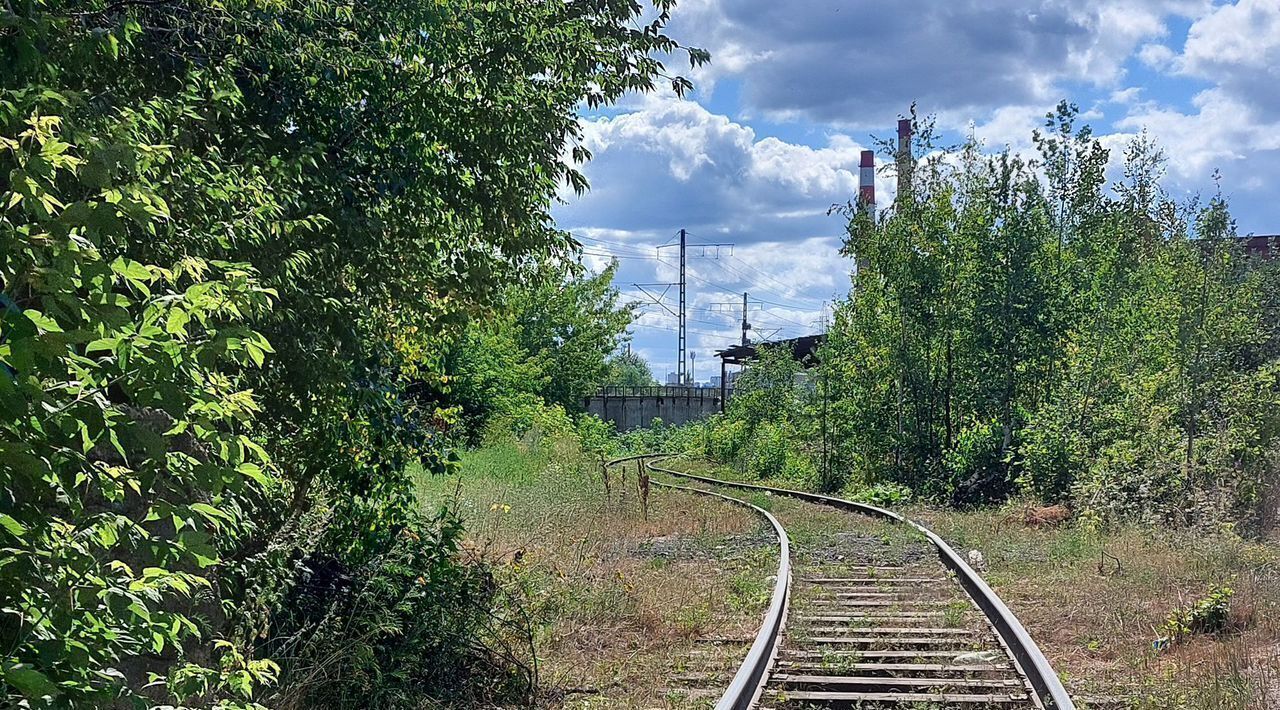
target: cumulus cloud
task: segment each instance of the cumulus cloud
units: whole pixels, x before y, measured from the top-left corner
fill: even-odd
[[[781,3],[770,0],[697,0],[678,29],[716,52],[723,51],[731,58],[726,66],[710,71],[741,78],[746,111],[760,111],[776,119],[802,119],[855,127],[882,127],[916,99],[930,111],[985,112],[1007,104],[1041,103],[1057,99],[1067,82],[1109,87],[1124,78],[1124,64],[1138,46],[1164,36],[1169,15],[1189,13],[1206,3],[1187,0],[1085,0],[1069,3],[1058,0],[960,0],[944,4],[922,0],[894,2],[814,0]]]
[[[555,211],[558,223],[582,241],[588,267],[599,271],[615,257],[621,262],[616,284],[627,297],[646,304],[633,329],[637,349],[650,360],[658,377],[674,369],[677,290],[663,285],[639,287],[632,284],[665,284],[677,281],[676,251],[670,247],[679,228],[688,229],[690,244],[734,243],[733,249],[690,247],[688,263],[689,348],[698,353],[704,375],[712,370],[714,351],[736,343],[740,337],[740,300],[742,291],[752,294],[752,338],[789,337],[813,332],[826,302],[847,291],[852,262],[838,255],[845,221],[827,213],[831,205],[852,200],[857,192],[857,171],[863,144],[834,130],[817,146],[792,143],[774,136],[759,136],[753,128],[710,111],[695,102],[655,96],[636,103],[634,111],[586,121],[583,141],[595,157],[584,169],[593,189],[583,198],[570,198]],[[885,202],[892,198],[892,181],[881,178],[877,189]]]
[[[628,98],[621,107],[585,122],[584,143],[596,156],[584,169],[593,189],[582,199],[566,194],[556,220],[582,239],[590,268],[603,268],[614,255],[622,260],[617,283],[631,298],[649,301],[633,284],[675,281],[674,250],[658,250],[685,227],[692,242],[734,242],[733,253],[691,252],[689,266],[690,342],[705,376],[714,366],[712,352],[738,341],[740,312],[725,305],[752,293],[754,337],[811,333],[827,301],[846,292],[851,263],[838,255],[844,222],[826,211],[856,196],[859,154],[871,136],[891,134],[895,118],[915,100],[953,140],[969,130],[989,148],[1031,152],[1031,133],[1063,96],[1075,99],[1118,165],[1128,140],[1145,128],[1169,158],[1168,186],[1177,194],[1213,191],[1212,172],[1218,169],[1242,231],[1280,232],[1280,207],[1272,195],[1280,173],[1280,8],[1276,0],[1242,0],[1224,4],[1201,0],[959,0],[945,4],[915,0],[881,4],[866,0],[682,0],[672,31],[681,41],[711,49],[714,63],[692,72],[699,88],[694,101],[678,101],[668,93]],[[662,304],[650,303],[635,326],[635,348],[652,361],[658,377],[675,368],[676,289],[650,288]],[[892,202],[893,179],[882,174],[876,187],[882,205]]]
[[[1235,4],[1222,5],[1194,22],[1190,27],[1182,53],[1174,63],[1180,73],[1216,83],[1224,93],[1258,111],[1273,115],[1280,111],[1280,4],[1273,0],[1242,0]]]
[[[584,170],[593,187],[587,199],[572,200],[556,213],[560,224],[572,229],[623,225],[636,236],[615,235],[623,241],[670,234],[683,226],[702,239],[743,243],[839,235],[842,223],[825,212],[830,206],[856,197],[858,160],[864,145],[843,134],[833,133],[818,147],[790,143],[774,137],[758,137],[752,128],[711,112],[695,102],[659,98],[630,113],[586,122],[583,141],[596,157]]]

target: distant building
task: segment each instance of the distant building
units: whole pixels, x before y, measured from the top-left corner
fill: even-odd
[[[1280,235],[1251,235],[1237,238],[1247,255],[1267,260],[1280,259]]]
[[[721,376],[712,376],[710,379],[710,387],[720,387],[722,380]]]
[[[667,372],[665,383],[670,386],[675,386],[680,384],[679,379],[678,373],[674,372]]]

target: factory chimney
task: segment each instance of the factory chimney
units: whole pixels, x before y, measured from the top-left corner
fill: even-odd
[[[911,182],[911,176],[914,165],[914,159],[912,153],[912,119],[899,119],[898,124],[898,139],[896,160],[898,173],[897,182],[897,199],[903,199],[909,195]]]
[[[873,150],[863,150],[861,154],[859,180],[859,201],[862,208],[874,212],[876,203],[875,190],[875,155]]]
[[[873,150],[862,150],[860,159],[859,188],[857,210],[866,212],[874,219],[876,206],[875,187],[875,154]],[[862,273],[870,266],[866,258],[861,255],[856,255],[855,259],[856,273]]]

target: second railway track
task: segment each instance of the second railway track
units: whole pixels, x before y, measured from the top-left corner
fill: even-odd
[[[1055,674],[1016,619],[968,565],[936,535],[885,510],[830,497],[702,477],[674,470],[653,454],[648,469],[703,487],[685,489],[717,495],[754,508],[771,520],[786,552],[788,527],[796,539],[780,567],[772,603],[753,646],[716,705],[717,710],[755,707],[788,710],[803,708],[1044,708],[1070,710],[1074,707]],[[785,496],[802,500],[774,517],[745,499],[754,496]]]

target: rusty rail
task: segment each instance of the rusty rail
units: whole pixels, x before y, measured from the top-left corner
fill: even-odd
[[[1052,667],[1026,630],[1000,598],[961,557],[957,552],[940,537],[922,525],[896,513],[874,506],[825,495],[700,476],[651,465],[653,470],[673,476],[714,485],[765,492],[792,497],[810,502],[881,518],[909,525],[921,532],[936,549],[943,565],[953,572],[961,586],[991,623],[999,637],[1029,681],[1040,704],[1048,710],[1074,710],[1075,706]],[[744,662],[740,677],[751,667],[750,678],[760,678],[760,686],[753,691],[753,697],[762,690],[771,660],[753,654]],[[775,617],[772,606],[765,627],[776,624],[780,632],[784,610]],[[737,708],[750,705],[724,705],[729,696],[727,692],[718,708]],[[671,455],[655,454],[628,458],[671,458]],[[780,535],[786,535],[774,519],[774,524]],[[762,627],[761,636],[766,635],[767,629]],[[771,636],[776,644],[776,633]]]
[[[710,491],[654,481],[655,485],[669,489],[718,498],[755,511],[770,523],[779,542],[779,565],[770,603],[759,630],[744,660],[715,707],[718,710],[746,710],[754,706],[765,685],[785,625],[791,582],[790,541],[782,525],[771,513],[749,502]],[[610,467],[630,461],[668,456],[667,454],[647,454],[616,459],[605,463]],[[670,474],[666,469],[654,469]]]

